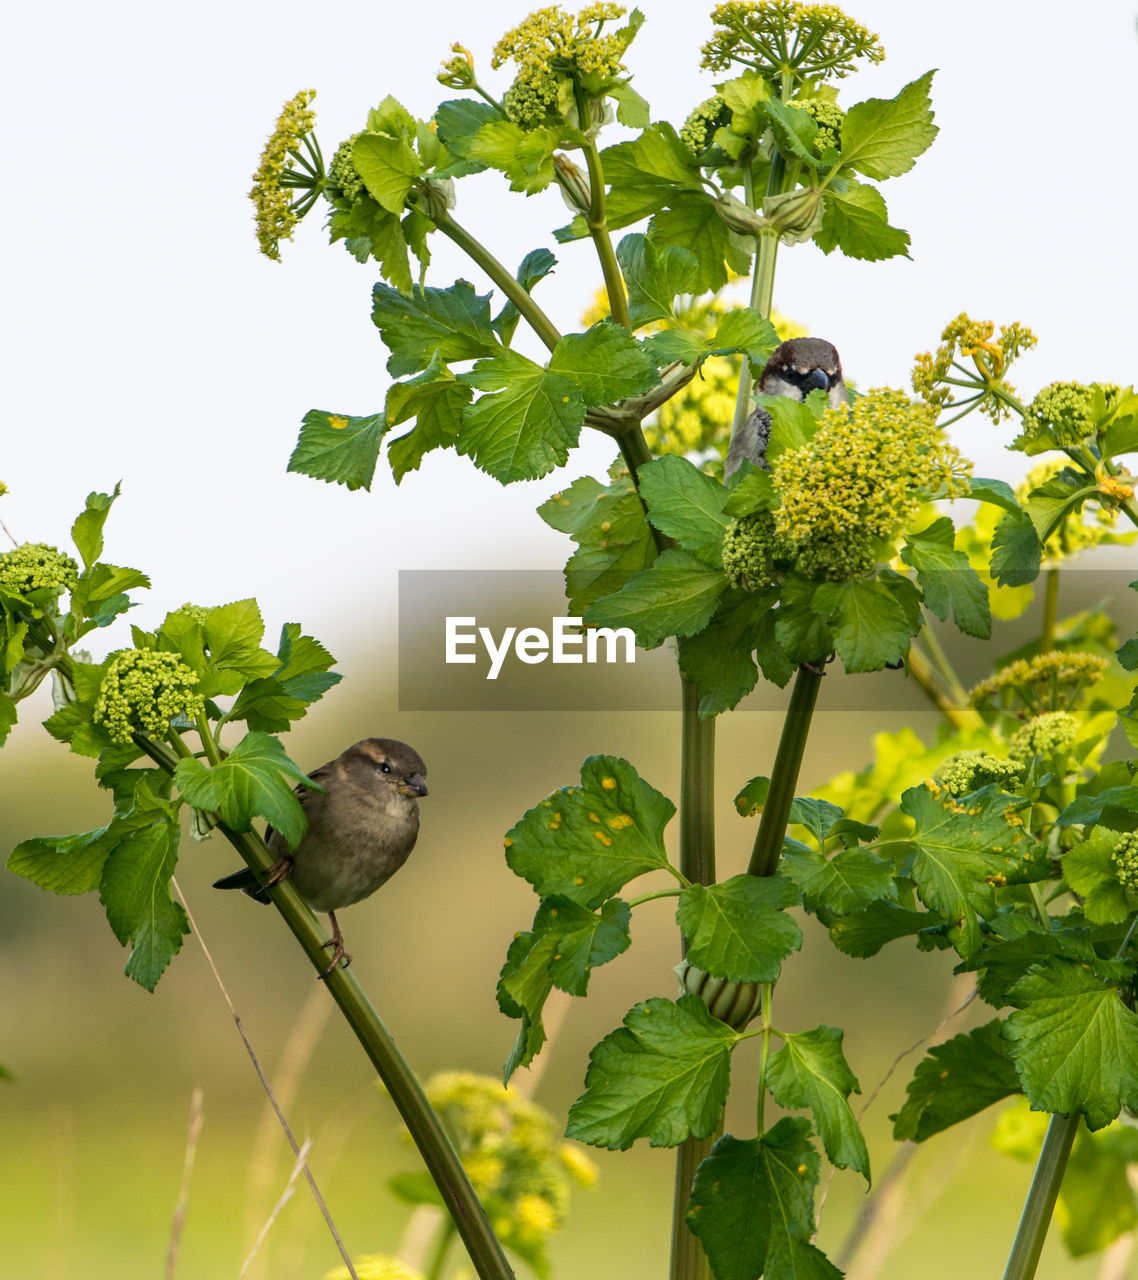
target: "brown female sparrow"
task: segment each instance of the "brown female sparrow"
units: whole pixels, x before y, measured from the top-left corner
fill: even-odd
[[[316,791],[302,785],[295,788],[309,825],[296,850],[290,850],[280,833],[268,826],[264,840],[277,860],[262,882],[248,866],[215,882],[214,888],[241,890],[256,901],[268,904],[267,889],[287,877],[312,909],[328,913],[332,928],[332,961],[319,977],[326,977],[340,964],[350,964],[335,911],[369,897],[403,865],[415,845],[419,824],[418,798],[427,795],[426,767],[417,752],[403,742],[372,737],[356,743],[308,776],[324,790]]]

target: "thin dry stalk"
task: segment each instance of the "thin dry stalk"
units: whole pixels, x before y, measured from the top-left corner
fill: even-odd
[[[173,1280],[175,1273],[188,1202],[191,1176],[196,1156],[198,1142],[204,1118],[202,1089],[197,1085],[192,1093],[188,1131],[180,1187],[172,1222],[166,1269],[166,1280]]]
[[[324,1199],[307,1164],[305,1156],[309,1145],[300,1148],[271,1087],[226,987],[200,932],[184,895],[176,879],[172,876],[171,883],[185,911],[192,930],[201,948],[225,1001],[260,1082],[297,1159],[290,1185],[297,1175],[296,1169],[302,1170],[327,1226],[352,1280],[358,1280],[354,1267]],[[279,1210],[279,1204],[248,1257],[246,1265],[254,1258],[260,1243]]]
[[[286,1186],[258,1235],[239,1273],[239,1280],[245,1277],[261,1246],[279,1215],[294,1193],[296,1185],[302,1173],[307,1174],[307,1157],[311,1144],[308,1140],[298,1151]],[[349,1261],[348,1268],[354,1280],[358,1280]]]
[[[300,1084],[333,1007],[321,985],[314,984],[297,1016],[283,1050],[273,1081],[273,1090],[281,1110],[287,1113],[295,1102]],[[274,1107],[266,1100],[260,1117],[251,1152],[247,1177],[245,1239],[247,1244],[252,1240],[267,1211],[276,1170],[277,1150],[276,1145],[280,1135],[280,1126]]]

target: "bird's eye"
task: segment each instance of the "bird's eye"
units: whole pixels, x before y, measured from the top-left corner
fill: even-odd
[[[388,762],[385,760],[380,762],[376,765],[378,770],[383,773],[391,773],[391,767]]]

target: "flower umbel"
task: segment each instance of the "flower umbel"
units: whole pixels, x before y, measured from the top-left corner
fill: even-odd
[[[766,78],[790,84],[849,75],[859,57],[878,64],[886,56],[877,36],[846,15],[837,5],[797,3],[793,0],[729,0],[716,6],[711,15],[716,30],[703,47],[702,66],[713,71],[725,70],[734,62],[754,69]]]
[[[881,557],[882,545],[894,538],[930,498],[964,496],[969,464],[938,430],[931,409],[908,399],[903,393],[889,388],[871,391],[857,400],[850,412],[827,408],[812,439],[805,446],[783,453],[775,462],[773,476],[781,501],[775,513],[774,534],[794,545],[797,570],[810,577],[839,581],[869,571]]]
[[[437,80],[446,87],[454,89],[466,89],[474,87],[476,80],[473,56],[470,50],[457,43],[452,43],[451,48],[453,56],[442,63]]]
[[[1121,835],[1119,842],[1111,852],[1111,856],[1119,883],[1126,889],[1133,892],[1138,892],[1138,832],[1129,832]]]
[[[95,704],[94,721],[105,725],[115,743],[129,743],[134,733],[163,736],[175,717],[182,715],[192,718],[204,709],[204,698],[196,692],[199,677],[176,654],[151,649],[131,649],[117,651],[111,657]]]
[[[934,778],[955,798],[960,798],[987,785],[995,784],[1004,789],[1011,789],[1021,780],[1025,767],[1021,759],[1006,759],[980,751],[965,751],[949,757],[938,767]]]
[[[323,160],[312,132],[315,117],[310,105],[315,96],[315,90],[305,89],[286,102],[263,152],[249,196],[255,204],[257,235],[262,253],[274,260],[280,261],[280,241],[291,239],[296,225],[315,202],[324,184]],[[298,188],[306,193],[296,199],[289,193]]]
[[[935,354],[921,353],[916,356],[912,378],[913,390],[938,412],[948,405],[956,405],[959,417],[977,407],[997,422],[1012,412],[1005,396],[1014,396],[1014,389],[1003,379],[1007,369],[1020,353],[1036,345],[1037,339],[1029,329],[1017,322],[1002,327],[997,338],[992,321],[975,321],[964,312],[944,327],[941,344]],[[960,386],[972,394],[958,401],[953,386]],[[962,359],[972,359],[973,368],[969,368],[959,362],[957,355]]]
[[[1009,753],[1014,759],[1025,761],[1036,755],[1049,755],[1065,750],[1073,744],[1078,730],[1078,720],[1068,712],[1059,710],[1045,712],[1024,724],[1013,736],[1009,744]]]
[[[46,589],[56,592],[73,589],[79,577],[77,562],[70,556],[49,545],[41,543],[24,543],[12,550],[0,555],[0,590],[24,596],[35,591]]]
[[[1101,680],[1109,665],[1106,659],[1091,653],[1054,650],[1029,659],[1018,659],[1004,666],[995,674],[974,687],[969,694],[969,701],[976,706],[988,703],[1013,714],[1022,709],[1036,716],[1049,711],[1066,711],[1071,707],[1083,687]]]
[[[1096,430],[1095,392],[1092,386],[1070,381],[1056,381],[1043,388],[1033,399],[1023,420],[1023,433],[1028,439],[1048,432],[1058,447],[1074,447]]]
[[[637,21],[604,35],[604,24],[621,18],[626,10],[618,4],[596,3],[584,7],[575,17],[558,5],[537,10],[497,41],[490,64],[496,69],[513,60],[519,71],[502,104],[508,116],[523,127],[532,128],[549,116],[573,116],[573,84],[580,83],[590,97],[604,97],[604,90],[627,69],[621,61],[639,26]]]

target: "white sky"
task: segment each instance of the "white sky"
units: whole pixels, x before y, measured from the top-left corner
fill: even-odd
[[[538,521],[532,508],[568,479],[606,465],[611,448],[599,437],[572,457],[566,472],[505,490],[454,455],[433,455],[396,490],[382,461],[370,496],[284,473],[301,417],[309,407],[365,415],[383,406],[386,354],[368,317],[374,271],[327,244],[320,215],[303,224],[280,266],[258,256],[246,190],[280,104],[302,86],[317,87],[318,133],[327,156],[388,92],[424,117],[448,95],[433,76],[452,39],[470,45],[489,84],[489,49],[527,10],[522,3],[390,3],[200,0],[195,4],[57,1],[8,7],[1,60],[9,113],[3,229],[5,412],[0,438],[1,517],[18,539],[63,542],[87,491],[123,481],[124,494],[109,523],[107,557],[151,572],[155,588],[133,619],[150,626],[185,599],[207,604],[257,594],[274,631],[284,618],[302,620],[332,647],[388,620],[398,568],[560,567],[569,544]],[[1134,8],[1111,0],[1066,3],[994,0],[915,5],[897,0],[854,0],[849,11],[883,38],[886,63],[845,81],[844,102],[890,95],[932,66],[939,138],[911,175],[883,184],[893,223],[911,232],[913,260],[861,265],[805,246],[781,253],[775,305],[839,346],[848,376],[862,386],[904,384],[913,353],[934,345],[941,326],[958,312],[1032,324],[1042,343],[1019,367],[1023,393],[1061,376],[1133,382],[1134,210],[1138,206],[1132,136],[1138,59]],[[641,0],[648,19],[628,58],[655,117],[679,122],[711,85],[697,58],[710,26],[702,4]],[[512,266],[567,218],[555,191],[524,201],[491,174],[460,184],[458,215]],[[540,287],[543,304],[568,328],[599,280],[586,244],[557,249],[563,265]],[[968,418],[958,440],[983,474],[1022,475],[1024,459],[1006,453],[986,419]],[[430,282],[484,281],[440,243]]]

